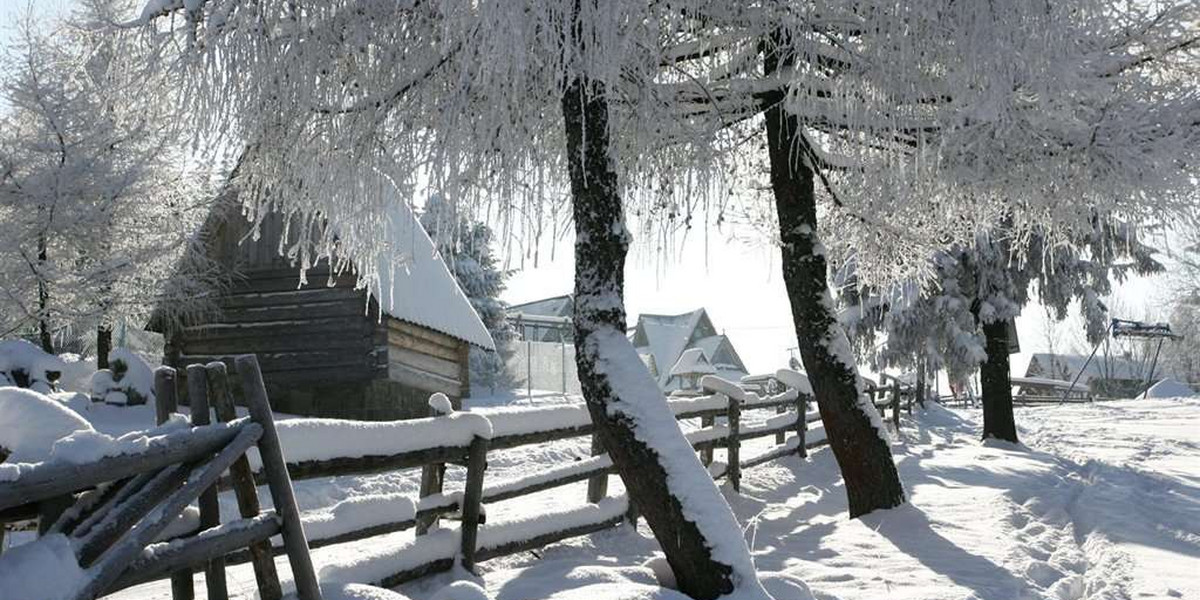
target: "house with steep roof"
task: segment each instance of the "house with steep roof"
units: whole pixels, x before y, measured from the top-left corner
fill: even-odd
[[[521,340],[540,342],[573,342],[573,332],[571,324],[574,307],[574,301],[572,293],[509,306],[507,310],[507,318],[517,332]]]
[[[1122,397],[1129,397],[1141,391],[1145,384],[1145,379],[1149,370],[1148,364],[1122,357],[1106,356],[1098,354],[1090,358],[1084,355],[1066,354],[1036,353],[1031,356],[1024,378],[1039,378],[1071,382],[1077,378],[1076,387],[1100,395]],[[1037,390],[1031,389],[1030,393],[1037,394]],[[1027,392],[1023,387],[1020,393]]]
[[[630,335],[631,341],[664,391],[680,390],[686,383],[686,378],[671,373],[686,352],[693,349],[699,350],[707,364],[713,368],[717,376],[737,382],[749,373],[728,336],[718,333],[705,309],[701,308],[687,313],[672,315],[644,314],[640,316]]]
[[[256,240],[231,191],[205,224],[200,233],[201,250],[230,275],[232,283],[218,298],[216,312],[165,331],[164,364],[179,368],[247,353],[256,353],[273,408],[299,415],[379,420],[427,416],[429,394],[440,391],[456,402],[469,393],[469,348],[495,349],[491,336],[407,203],[396,197],[383,234],[395,255],[379,256],[379,285],[373,291],[359,287],[354,270],[334,272],[325,259],[309,269],[303,282],[296,267],[278,251],[289,246],[296,236],[279,213],[268,215],[260,225]]]

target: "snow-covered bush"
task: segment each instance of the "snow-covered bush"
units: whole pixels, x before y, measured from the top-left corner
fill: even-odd
[[[42,393],[49,393],[57,390],[57,384],[66,365],[59,357],[46,353],[28,341],[19,339],[0,341],[0,386],[13,386],[32,389]]]
[[[92,426],[82,417],[56,400],[36,391],[11,387],[0,387],[0,461],[7,459],[11,462],[40,462],[49,456],[55,442],[78,431],[93,431]]]
[[[125,348],[116,348],[109,353],[110,369],[102,369],[95,372],[91,380],[91,396],[93,401],[117,405],[141,405],[153,400],[153,371],[147,362],[133,352]]]

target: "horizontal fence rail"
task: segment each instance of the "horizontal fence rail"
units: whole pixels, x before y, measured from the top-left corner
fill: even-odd
[[[606,496],[607,480],[616,470],[593,436],[592,456],[514,479],[486,482],[487,453],[591,436],[594,432],[587,409],[582,403],[524,408],[495,408],[456,412],[407,421],[367,422],[330,419],[297,419],[274,422],[269,430],[286,457],[280,457],[291,480],[367,475],[418,468],[422,471],[420,495],[414,498],[395,495],[356,497],[328,508],[299,514],[292,529],[304,528],[297,537],[304,546],[272,545],[270,538],[286,532],[288,515],[259,510],[255,485],[272,485],[273,475],[261,452],[251,451],[230,465],[216,487],[236,493],[242,519],[222,524],[210,508],[202,517],[202,531],[153,546],[114,582],[113,590],[173,576],[183,567],[190,586],[191,569],[223,572],[225,564],[254,562],[255,572],[275,572],[272,557],[414,529],[418,536],[406,544],[377,549],[379,555],[354,566],[327,565],[321,572],[322,579],[392,585],[453,567],[457,560],[468,569],[483,561],[612,527],[636,517],[624,496]],[[793,387],[765,397],[710,375],[701,379],[704,395],[667,397],[667,405],[678,421],[698,419],[700,426],[684,434],[712,475],[739,489],[742,471],[790,456],[806,457],[809,451],[827,445],[811,395]],[[145,470],[126,466],[131,460],[157,467],[189,459],[195,452],[213,452],[230,443],[251,419],[235,419],[223,363],[188,367],[208,376],[208,393],[220,422],[191,429],[188,444],[154,444],[137,459],[116,456],[109,466],[122,476]],[[484,506],[587,481],[587,504],[529,522],[488,523]],[[34,496],[25,489],[41,485],[39,494],[82,489],[114,477],[85,477],[67,485],[42,475],[16,487],[0,486],[0,509],[15,513]],[[868,386],[863,391],[881,412],[891,407],[896,426],[903,397],[912,403],[912,390],[897,384],[889,387]],[[447,464],[466,468],[465,489],[447,494],[442,486]],[[774,448],[743,457],[743,442],[774,436]],[[778,413],[749,423],[744,416],[756,410]],[[458,519],[458,529],[436,528],[439,519]],[[725,463],[714,462],[714,449],[726,451]],[[266,589],[260,596],[277,599],[279,590]],[[168,458],[153,458],[169,449]]]

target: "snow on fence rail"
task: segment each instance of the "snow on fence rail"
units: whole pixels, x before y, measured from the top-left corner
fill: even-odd
[[[257,361],[254,356],[240,356],[236,360],[251,416],[236,419],[223,365],[189,367],[189,394],[193,402],[190,428],[120,440],[98,440],[93,451],[29,464],[6,465],[0,483],[0,512],[31,505],[39,515],[41,538],[31,543],[35,551],[23,547],[1,558],[12,580],[0,581],[0,588],[19,597],[53,597],[88,600],[151,580],[171,576],[173,597],[192,597],[192,568],[204,568],[209,599],[227,598],[222,557],[239,548],[251,549],[261,598],[275,600],[282,596],[269,539],[280,534],[289,559],[298,597],[302,600],[322,599]],[[217,508],[216,484],[227,470],[231,473],[243,519],[220,525]],[[171,418],[176,398],[174,370],[161,368],[155,375],[156,399],[160,424]],[[257,446],[261,471],[267,481],[275,510],[261,511],[246,452]],[[200,531],[165,540],[192,502],[199,500]],[[220,422],[210,425],[210,400]]]
[[[593,457],[515,479],[484,485],[488,452],[593,435],[590,417],[582,404],[526,408],[494,408],[395,422],[365,422],[330,419],[294,419],[273,424],[277,439],[286,453],[286,470],[294,480],[368,474],[420,467],[422,471],[420,497],[413,499],[394,494],[360,497],[299,515],[311,549],[412,529],[419,535],[407,544],[367,548],[353,563],[326,565],[319,574],[322,581],[369,583],[389,586],[450,568],[459,560],[467,569],[482,561],[611,527],[636,516],[624,497],[606,497],[607,478],[615,469],[593,437]],[[791,455],[807,456],[807,451],[827,444],[823,435],[810,435],[809,424],[820,425],[819,413],[809,410],[812,396],[794,389],[764,398],[713,376],[702,380],[707,396],[669,398],[668,404],[678,419],[700,419],[702,427],[685,434],[715,478],[725,477],[735,489],[740,486],[741,470]],[[243,495],[254,492],[254,483],[272,483],[270,463],[251,450],[245,469],[233,469],[217,485],[237,492],[243,520],[221,526],[214,507],[202,510],[200,534],[167,544],[120,579],[117,589],[164,577],[182,565],[188,568],[173,577],[173,583],[191,582],[191,568],[206,568],[214,575],[228,564],[255,560],[256,574],[270,557],[288,551],[286,537],[282,546],[272,546],[266,539],[280,530],[271,512],[258,515],[256,495],[252,506],[243,505]],[[587,505],[525,520],[486,524],[484,505],[515,498],[588,480]],[[189,367],[189,381],[207,381],[221,420],[232,420],[232,402],[223,378],[223,363]],[[444,494],[442,484],[447,463],[467,467],[464,491]],[[867,389],[877,407],[891,406],[898,423],[901,387]],[[744,460],[740,455],[743,441],[775,435],[776,447]],[[744,411],[774,409],[779,413],[756,424],[742,424]],[[226,424],[194,429],[193,438],[203,441],[234,425]],[[440,517],[456,516],[462,521],[459,529],[431,529]],[[720,447],[727,451],[726,464],[713,465],[713,452]],[[447,404],[433,398],[430,405],[444,411]],[[209,590],[210,599],[224,598],[220,591]],[[207,391],[202,388],[189,393],[202,398]]]

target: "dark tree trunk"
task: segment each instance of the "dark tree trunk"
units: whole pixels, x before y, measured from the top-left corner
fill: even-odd
[[[52,354],[54,353],[53,343],[50,331],[49,318],[49,309],[50,297],[45,278],[44,269],[48,260],[47,243],[44,233],[38,236],[38,280],[39,332],[40,343],[43,351]]]
[[[97,327],[96,336],[97,369],[109,369],[109,364],[108,356],[112,348],[112,331],[111,327],[101,325]]]
[[[626,317],[623,305],[623,276],[629,236],[624,226],[623,206],[609,152],[608,105],[604,87],[580,76],[568,83],[561,103],[565,122],[575,228],[575,305],[574,322],[577,368],[582,391],[598,435],[623,480],[632,503],[653,531],[676,577],[679,589],[690,597],[707,600],[733,591],[732,567],[716,561],[701,530],[683,514],[681,503],[668,486],[666,471],[657,452],[635,436],[633,419],[628,415],[609,412],[608,408],[620,400],[615,391],[619,383],[608,378],[597,352],[598,343],[615,335],[624,340]],[[697,459],[695,469],[705,477],[709,476]]]
[[[981,390],[983,409],[983,439],[993,438],[1018,443],[1014,417],[1007,333],[1007,323],[1003,320],[982,323],[982,327],[985,338],[985,346],[987,358],[980,368]]]
[[[811,384],[826,433],[845,482],[851,519],[878,509],[896,507],[904,502],[904,492],[888,446],[868,415],[859,395],[856,370],[851,361],[849,342],[835,315],[827,282],[827,263],[818,245],[814,173],[804,155],[810,150],[800,135],[799,124],[795,116],[786,112],[781,102],[775,102],[765,112],[772,187],[774,193],[781,239],[783,279],[790,301],[800,354]],[[764,67],[768,76],[786,65],[770,47],[764,53]]]
[[[917,357],[915,389],[914,390],[915,395],[915,399],[921,408],[925,408],[925,401],[927,394],[926,378],[927,376],[927,368],[925,356],[922,354]]]

